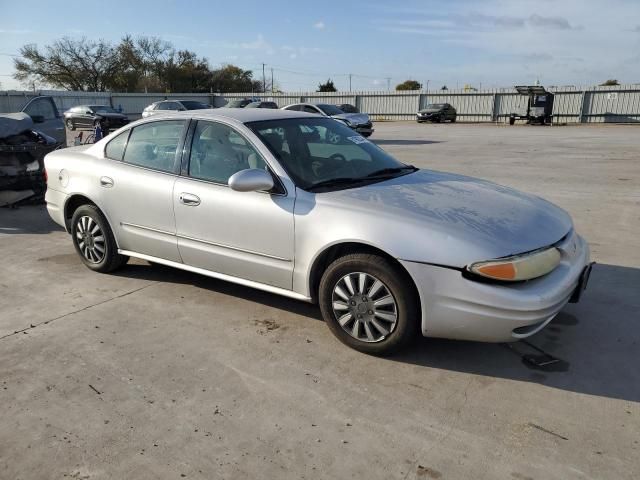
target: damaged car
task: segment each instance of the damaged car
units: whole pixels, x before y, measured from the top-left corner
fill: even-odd
[[[46,187],[44,175],[44,156],[61,145],[56,139],[35,129],[32,117],[23,112],[8,114],[0,114],[0,206],[13,205],[24,200],[37,201],[42,201]]]
[[[576,231],[569,213],[541,198],[477,178],[417,168],[403,163],[337,120],[300,111],[221,108],[155,116],[133,123],[89,147],[74,147],[48,154],[45,159],[49,181],[46,195],[47,209],[53,220],[66,229],[81,260],[90,270],[106,273],[118,269],[134,257],[320,305],[325,322],[340,341],[364,353],[388,354],[420,336],[507,343],[528,337],[543,329],[567,303],[579,301],[592,271],[588,244]]]

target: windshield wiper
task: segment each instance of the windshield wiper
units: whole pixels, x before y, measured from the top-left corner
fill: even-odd
[[[382,169],[370,173],[363,178],[374,178],[386,176],[406,171],[414,172],[418,170],[418,168],[412,165],[407,165],[400,167],[390,167]]]
[[[368,180],[368,177],[338,177],[317,182],[307,187],[307,190],[313,191],[319,188],[328,187],[338,186],[356,183]]]

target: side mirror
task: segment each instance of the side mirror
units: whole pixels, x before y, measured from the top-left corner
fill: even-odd
[[[93,113],[89,110],[88,110],[86,111],[85,112],[86,115],[90,115]]]
[[[45,119],[46,118],[42,115],[31,115],[32,121],[35,123],[44,123]]]
[[[236,191],[243,192],[270,190],[274,187],[274,182],[270,173],[261,169],[246,169],[238,172],[231,176],[228,181],[228,184],[230,188]]]

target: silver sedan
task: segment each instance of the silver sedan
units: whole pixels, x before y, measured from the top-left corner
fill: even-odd
[[[330,329],[343,343],[364,352],[383,355],[399,348],[418,335],[496,342],[514,341],[534,334],[548,324],[567,302],[578,300],[591,272],[587,242],[575,232],[569,214],[545,200],[479,179],[416,168],[402,163],[339,121],[302,112],[259,109],[216,109],[154,116],[128,125],[94,145],[55,151],[44,158],[48,175],[47,208],[52,218],[69,232],[76,250],[87,267],[98,272],[111,272],[135,257],[309,302],[317,302]]]

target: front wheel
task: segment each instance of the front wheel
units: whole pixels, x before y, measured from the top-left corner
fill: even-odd
[[[321,280],[319,290],[319,303],[324,318],[331,331],[342,342],[355,349],[368,354],[383,355],[389,354],[401,348],[418,335],[418,311],[416,294],[411,286],[411,280],[404,271],[383,257],[371,254],[350,254],[337,259],[327,268]]]
[[[95,205],[82,205],[74,212],[71,222],[71,233],[74,246],[82,261],[89,269],[103,273],[111,272],[124,265],[128,261],[128,257],[119,254],[114,236],[106,219]]]

